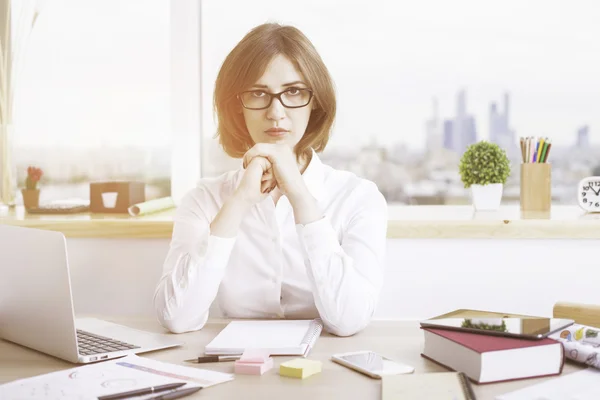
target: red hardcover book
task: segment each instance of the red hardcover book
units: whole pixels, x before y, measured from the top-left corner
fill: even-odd
[[[425,341],[422,356],[431,360],[445,367],[459,372],[463,372],[472,380],[477,383],[489,383],[545,376],[557,375],[561,373],[564,364],[565,356],[562,344],[552,339],[531,340],[440,329],[423,328]]]

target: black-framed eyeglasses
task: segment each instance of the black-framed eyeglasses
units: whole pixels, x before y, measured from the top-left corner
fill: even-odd
[[[305,88],[300,88],[292,87],[278,93],[271,93],[258,89],[241,92],[237,96],[240,100],[244,108],[251,110],[259,110],[266,109],[270,107],[274,98],[278,99],[285,108],[299,108],[307,106],[310,102],[313,96],[312,90]]]

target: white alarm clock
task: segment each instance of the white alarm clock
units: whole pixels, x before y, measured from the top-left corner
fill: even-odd
[[[583,179],[579,182],[577,187],[578,193],[578,203],[580,207],[587,211],[592,212],[600,212],[600,176],[591,176]]]

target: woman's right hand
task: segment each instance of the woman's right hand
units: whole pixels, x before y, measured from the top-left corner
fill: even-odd
[[[223,238],[230,238],[235,237],[239,229],[241,223],[244,217],[252,206],[266,198],[276,183],[272,170],[272,165],[265,157],[255,157],[247,166],[239,183],[234,193],[223,205],[209,226],[212,235]]]
[[[234,194],[251,206],[261,201],[266,198],[276,185],[271,164],[265,157],[256,157],[247,165],[242,178]]]

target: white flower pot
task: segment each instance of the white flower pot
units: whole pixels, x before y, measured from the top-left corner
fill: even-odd
[[[475,184],[471,185],[471,192],[473,205],[476,210],[497,210],[500,205],[502,197],[503,184],[499,183],[494,184],[481,185]]]

